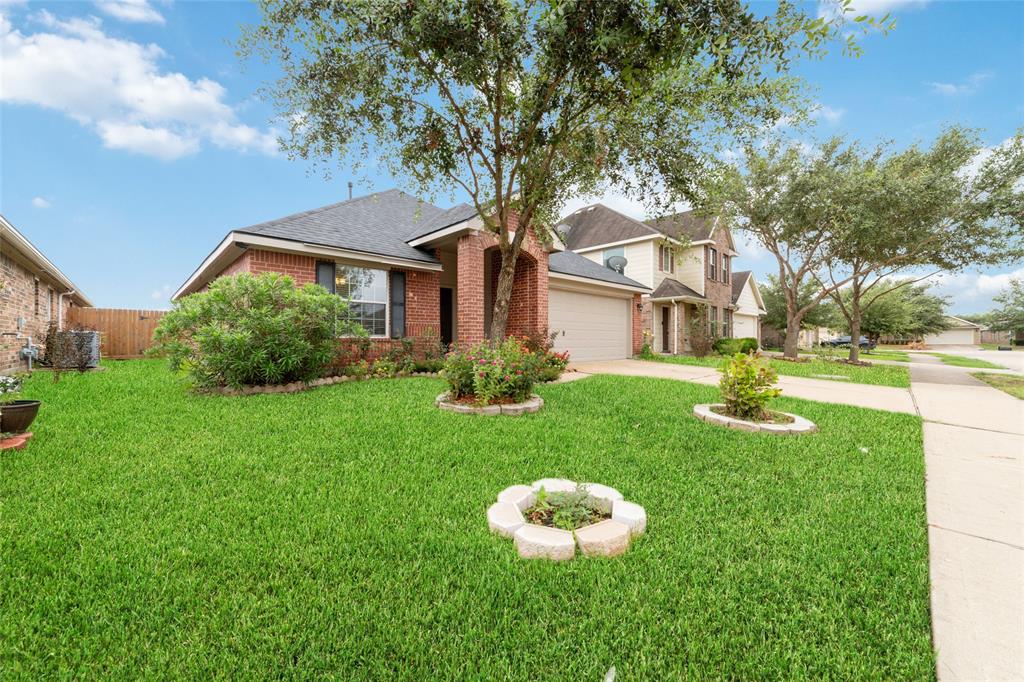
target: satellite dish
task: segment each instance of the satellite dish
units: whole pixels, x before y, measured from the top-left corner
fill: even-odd
[[[627,259],[621,256],[612,256],[607,259],[606,263],[608,267],[622,274],[628,262]]]

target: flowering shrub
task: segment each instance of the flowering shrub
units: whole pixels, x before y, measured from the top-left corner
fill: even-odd
[[[448,353],[442,373],[449,385],[449,397],[454,400],[471,398],[478,404],[485,405],[495,402],[520,402],[526,400],[530,395],[543,361],[542,356],[529,351],[518,339],[510,338],[497,347],[485,342],[475,346],[466,351],[456,350]]]
[[[547,382],[557,380],[568,366],[569,358],[569,352],[554,352],[554,341],[559,332],[550,332],[544,330],[522,335],[515,337],[527,351],[537,356],[541,360],[538,372],[538,381]]]
[[[17,376],[12,376],[0,375],[0,404],[5,404],[10,403],[18,399],[22,386],[22,379]]]
[[[722,378],[719,385],[728,414],[737,418],[754,421],[761,421],[768,418],[766,404],[782,392],[773,386],[777,380],[777,375],[774,369],[764,363],[761,356],[737,353],[721,367]]]

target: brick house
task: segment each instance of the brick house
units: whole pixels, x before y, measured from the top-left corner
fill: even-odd
[[[386,350],[403,338],[439,337],[445,343],[472,344],[486,339],[489,333],[500,260],[495,236],[485,231],[473,208],[463,204],[445,210],[397,190],[389,190],[230,231],[173,295],[172,301],[201,290],[216,277],[243,272],[278,272],[290,275],[298,284],[317,283],[349,300],[350,317],[369,331],[375,353]],[[639,351],[642,298],[650,289],[620,273],[567,250],[557,239],[544,245],[532,233],[528,235],[517,263],[507,330],[514,335],[557,330],[556,349],[569,351],[575,360],[625,358]]]
[[[28,345],[41,346],[50,323],[56,322],[60,326],[64,325],[71,307],[92,305],[73,282],[50,261],[4,217],[0,214],[0,335],[0,374],[28,369],[28,361],[21,356],[22,349]]]
[[[700,306],[706,307],[710,327],[717,337],[760,337],[760,319],[766,312],[754,277],[750,271],[735,271],[734,262],[739,255],[728,227],[717,218],[705,218],[689,211],[655,220],[639,221],[600,204],[581,209],[564,218],[559,228],[567,248],[597,264],[608,266],[617,258],[623,274],[649,288],[652,292],[642,297],[642,329],[650,335],[653,352],[677,354],[690,350],[688,330]]]

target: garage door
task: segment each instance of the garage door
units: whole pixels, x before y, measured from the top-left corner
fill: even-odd
[[[935,334],[926,335],[924,339],[925,343],[931,345],[975,345],[974,329],[951,329]]]
[[[757,338],[757,327],[758,317],[749,315],[739,314],[734,314],[733,318],[734,328],[733,336],[736,338]]]
[[[549,293],[549,330],[558,333],[554,347],[560,351],[569,351],[571,360],[578,361],[603,360],[625,358],[631,356],[631,300],[574,291],[551,289]]]

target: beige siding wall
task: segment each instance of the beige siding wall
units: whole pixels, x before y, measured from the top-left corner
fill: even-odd
[[[624,275],[646,286],[652,286],[652,269],[654,265],[654,256],[656,248],[652,241],[629,244],[623,245],[624,257],[628,260]],[[579,254],[603,266],[603,249]]]
[[[685,254],[677,261],[677,265],[676,276],[679,281],[699,293],[703,293],[705,279],[703,275],[704,271],[703,250],[703,246],[695,246],[687,249]]]
[[[758,307],[756,299],[754,295],[751,280],[749,278],[737,302],[738,309],[737,313],[744,313],[752,315],[756,315],[758,311]]]
[[[733,316],[734,329],[733,338],[747,338],[745,337],[757,338],[757,327],[758,317],[754,315],[747,315],[736,311]]]

